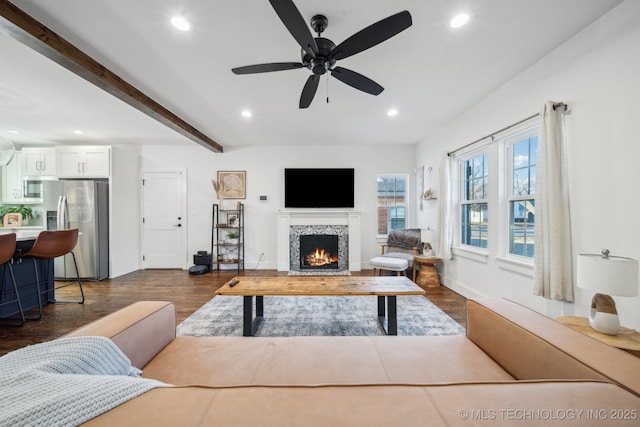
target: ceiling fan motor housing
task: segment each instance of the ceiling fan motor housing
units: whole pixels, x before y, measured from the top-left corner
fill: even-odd
[[[315,58],[313,58],[303,50],[301,51],[302,63],[316,75],[321,75],[325,74],[327,70],[331,69],[335,65],[336,61],[335,59],[328,59],[331,52],[336,46],[334,42],[326,38],[319,37],[315,39],[318,49],[318,53]]]
[[[328,26],[328,18],[323,15],[319,14],[314,16],[313,16],[310,22],[311,26],[314,30],[320,36],[322,32],[324,32]]]

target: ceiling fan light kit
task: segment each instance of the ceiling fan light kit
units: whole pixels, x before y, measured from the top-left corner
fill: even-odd
[[[388,17],[369,26],[351,36],[338,45],[332,41],[321,36],[328,26],[328,18],[320,14],[313,16],[310,22],[312,29],[319,35],[314,38],[302,16],[292,0],[269,0],[278,16],[302,49],[301,56],[301,62],[285,62],[258,64],[233,68],[232,72],[236,74],[253,74],[303,68],[309,69],[312,73],[308,78],[301,93],[299,108],[308,108],[316,93],[321,76],[327,73],[346,84],[356,89],[372,95],[379,95],[385,89],[374,81],[354,71],[336,65],[337,61],[364,51],[398,34],[412,25],[412,19],[409,11],[403,11]]]

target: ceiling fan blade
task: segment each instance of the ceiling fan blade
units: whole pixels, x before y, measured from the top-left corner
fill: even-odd
[[[412,25],[412,19],[409,11],[403,11],[375,23],[367,27],[345,40],[333,49],[330,55],[331,59],[340,60],[370,48],[396,35]]]
[[[232,69],[233,74],[249,74],[269,72],[280,71],[302,68],[304,66],[302,63],[288,62],[284,62],[280,63],[272,63],[260,64],[238,67]]]
[[[378,95],[385,89],[374,81],[354,71],[341,67],[336,67],[331,71],[331,75],[346,84],[354,88],[373,95]]]
[[[318,52],[318,48],[314,38],[307,24],[292,0],[269,0],[272,6],[286,27],[305,52],[315,58]]]
[[[309,76],[301,94],[299,105],[301,109],[309,107],[316,93],[320,79],[320,76],[314,74]]]

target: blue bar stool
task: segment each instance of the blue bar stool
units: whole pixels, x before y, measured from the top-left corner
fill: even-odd
[[[66,230],[42,231],[38,236],[32,248],[27,252],[18,256],[24,259],[32,258],[34,265],[38,296],[44,293],[50,294],[58,289],[77,284],[80,290],[81,298],[79,301],[58,301],[54,297],[49,299],[49,302],[58,303],[74,303],[83,304],[85,300],[82,284],[79,273],[75,255],[73,250],[77,244],[78,238],[78,228]],[[39,277],[36,259],[41,259],[46,260],[48,264],[55,258],[71,253],[76,273],[76,281],[57,286],[52,289],[47,289],[46,282],[41,282]],[[42,316],[42,303],[40,298],[38,297],[40,316]],[[44,290],[41,288],[41,284],[45,284]]]
[[[0,235],[0,264],[2,267],[2,273],[0,285],[0,307],[12,304],[16,304],[18,308],[20,317],[20,323],[16,324],[10,323],[3,323],[3,325],[11,325],[22,326],[25,322],[25,318],[12,266],[12,259],[16,250],[16,234],[14,233]],[[5,287],[7,280],[5,280],[5,274],[8,269],[13,287],[13,291]]]

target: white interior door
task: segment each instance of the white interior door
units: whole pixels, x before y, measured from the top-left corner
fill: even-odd
[[[178,268],[185,269],[186,225],[186,173],[182,170],[176,171],[142,171],[143,215],[143,244],[142,267],[146,269],[157,268],[173,269]]]

